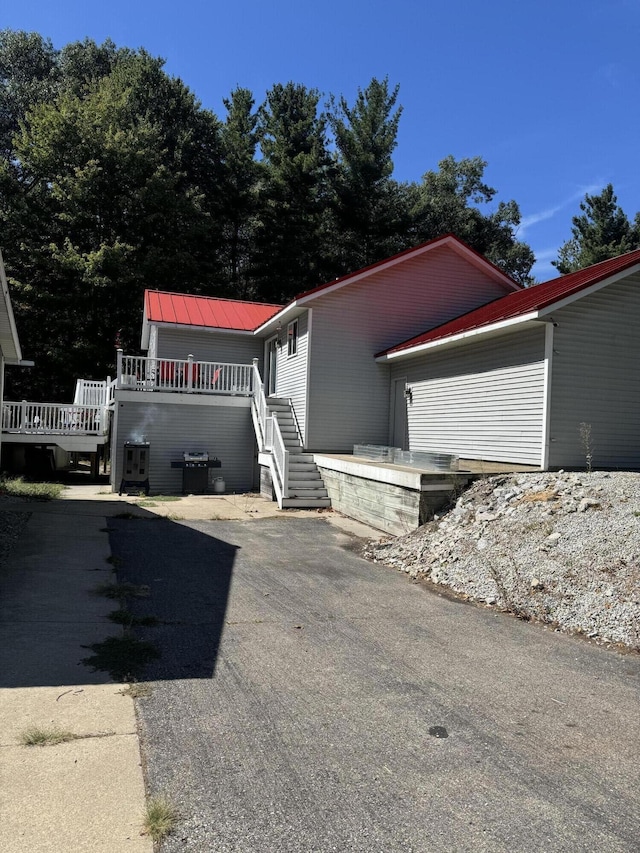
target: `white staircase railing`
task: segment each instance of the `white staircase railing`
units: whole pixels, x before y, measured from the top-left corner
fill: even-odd
[[[289,497],[289,452],[286,447],[281,433],[276,414],[270,413],[264,392],[258,365],[258,359],[254,359],[252,364],[253,378],[252,417],[259,450],[270,454],[272,479],[279,505],[281,505],[283,499]]]

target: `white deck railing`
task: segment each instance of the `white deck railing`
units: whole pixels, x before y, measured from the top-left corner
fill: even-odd
[[[104,406],[93,406],[50,403],[16,402],[5,401],[2,408],[2,430],[10,433],[72,435],[105,435],[108,429],[108,408]]]
[[[106,406],[113,400],[113,384],[109,376],[106,381],[100,381],[80,379],[76,380],[76,386],[73,405]]]
[[[191,355],[184,359],[172,359],[135,356],[126,356],[118,349],[116,388],[122,389],[213,394],[240,395],[248,396],[252,394],[252,365],[243,364],[195,361]]]

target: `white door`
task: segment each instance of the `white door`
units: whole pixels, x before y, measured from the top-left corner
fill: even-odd
[[[272,396],[276,394],[277,366],[277,336],[268,340],[266,344],[266,352],[265,363],[266,367],[265,388],[267,396]]]

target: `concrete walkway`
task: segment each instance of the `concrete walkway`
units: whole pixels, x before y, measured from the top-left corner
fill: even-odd
[[[90,653],[85,647],[117,633],[118,629],[107,617],[115,603],[94,593],[98,584],[113,581],[106,518],[128,512],[147,517],[163,515],[179,519],[243,519],[271,517],[323,517],[350,533],[379,538],[378,532],[333,513],[309,511],[279,511],[276,505],[257,496],[195,496],[164,502],[108,494],[104,486],[68,486],[62,499],[48,503],[3,499],[0,512],[27,513],[28,519],[0,574],[0,850],[4,853],[55,853],[67,849],[79,853],[151,853],[152,840],[141,834],[145,796],[134,704],[122,685],[113,683],[105,673],[93,672],[80,661]],[[80,738],[55,746],[27,747],[20,744],[20,736],[31,727],[69,731]]]
[[[0,572],[0,778],[3,784],[0,805],[0,849],[5,853],[45,853],[72,850],[76,853],[151,852],[152,841],[141,834],[145,796],[133,699],[123,694],[123,686],[112,683],[105,673],[94,673],[80,662],[89,652],[83,647],[116,632],[107,615],[114,603],[92,592],[98,584],[113,579],[103,505],[78,502],[35,503],[3,501],[0,510],[31,513],[19,539]],[[28,747],[19,744],[20,736],[29,728],[68,730],[81,738],[54,746]]]

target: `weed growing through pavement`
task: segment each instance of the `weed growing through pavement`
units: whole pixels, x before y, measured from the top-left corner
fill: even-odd
[[[22,732],[19,738],[19,742],[25,746],[52,746],[76,740],[109,737],[115,735],[114,731],[84,734],[76,734],[66,730],[62,730],[55,728],[48,729],[35,727],[32,727]]]
[[[121,691],[121,694],[129,696],[133,699],[147,698],[151,696],[153,691],[150,684],[143,682],[130,682],[126,688]]]
[[[19,497],[33,500],[48,501],[57,499],[65,488],[62,484],[42,482],[33,483],[25,482],[21,476],[17,478],[4,478],[0,479],[0,494],[6,495],[12,497]]]
[[[82,659],[82,663],[90,667],[95,671],[99,670],[108,672],[114,681],[129,681],[137,677],[150,662],[159,658],[160,654],[156,647],[151,643],[139,639],[126,630],[121,637],[108,637],[104,641],[84,646],[92,651],[93,655]]]
[[[144,833],[150,836],[156,844],[159,842],[173,831],[178,818],[178,813],[176,808],[164,797],[157,796],[149,799],[146,805],[146,809],[143,823]]]
[[[138,585],[124,581],[120,583],[107,583],[101,584],[96,588],[95,592],[108,598],[122,600],[129,597],[138,598],[146,598],[150,596],[150,590],[149,586],[144,584]]]
[[[55,745],[68,742],[79,738],[79,736],[69,731],[54,728],[48,729],[35,727],[31,727],[21,733],[19,739],[20,743],[25,746],[42,746]]]
[[[108,614],[108,618],[113,622],[128,627],[139,626],[148,627],[152,627],[159,624],[159,620],[154,615],[142,616],[134,616],[127,608],[122,608],[118,610],[112,611]]]

